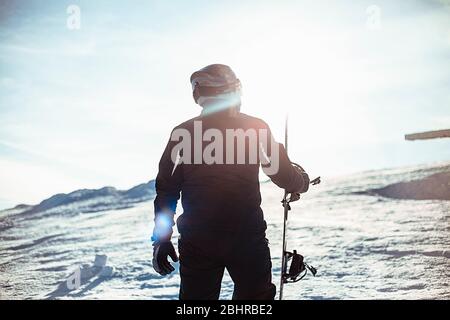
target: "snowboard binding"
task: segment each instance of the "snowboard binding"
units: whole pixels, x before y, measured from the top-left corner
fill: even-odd
[[[304,262],[304,258],[300,253],[299,255],[295,249],[293,252],[286,251],[284,252],[285,258],[285,264],[282,269],[282,283],[293,283],[297,282],[301,280],[305,277],[309,270],[314,277],[317,273],[317,269],[311,266]],[[291,263],[288,271],[287,265],[291,260]]]

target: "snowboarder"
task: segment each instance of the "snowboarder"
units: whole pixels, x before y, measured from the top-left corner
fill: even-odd
[[[177,203],[181,195],[183,211],[176,223],[180,236],[178,243],[181,282],[179,296],[181,300],[204,299],[218,299],[223,275],[226,268],[234,283],[233,299],[275,299],[276,287],[272,282],[270,252],[265,234],[267,226],[260,207],[261,201],[259,175],[260,166],[273,182],[295,198],[308,190],[309,178],[305,172],[292,165],[282,144],[266,142],[274,142],[270,129],[264,121],[240,112],[241,100],[241,85],[234,72],[227,65],[213,64],[193,73],[191,79],[194,101],[203,108],[200,115],[181,124],[175,128],[159,162],[159,171],[156,179],[155,226],[153,233],[153,268],[161,275],[168,275],[175,269],[168,260],[179,261],[171,239]],[[203,138],[200,145],[186,140],[197,133],[200,121]],[[234,130],[233,138],[237,145],[229,142],[228,130]],[[256,161],[250,161],[255,159],[255,149],[257,149]]]

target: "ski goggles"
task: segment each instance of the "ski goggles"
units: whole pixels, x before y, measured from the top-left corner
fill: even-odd
[[[242,90],[241,89],[241,84],[239,79],[235,79],[237,80],[233,83],[220,86],[202,86],[197,82],[195,82],[193,92],[193,96],[196,103],[198,102],[199,97],[204,96],[204,97],[215,96],[226,93],[228,93]]]

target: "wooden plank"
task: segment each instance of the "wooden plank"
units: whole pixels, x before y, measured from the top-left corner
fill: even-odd
[[[405,136],[405,140],[411,140],[409,141],[418,140],[422,140],[440,138],[450,137],[450,129],[446,129],[444,130],[440,130],[423,132],[410,134],[406,134]]]

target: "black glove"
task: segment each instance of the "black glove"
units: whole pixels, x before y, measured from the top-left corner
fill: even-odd
[[[165,241],[163,242],[156,242],[152,245],[154,245],[153,258],[153,262],[152,260],[154,270],[161,275],[165,275],[169,274],[175,270],[173,266],[168,262],[168,256],[170,256],[173,261],[176,262],[179,260],[177,254],[173,245],[170,241]]]
[[[310,182],[310,179],[308,175],[303,169],[303,168],[297,165],[293,165],[294,168],[298,176],[303,180],[303,184],[302,189],[298,190],[296,190],[296,193],[304,193],[308,191]]]
[[[301,195],[299,192],[295,192],[293,193],[289,193],[287,199],[287,200],[289,203],[294,202],[299,200]]]

